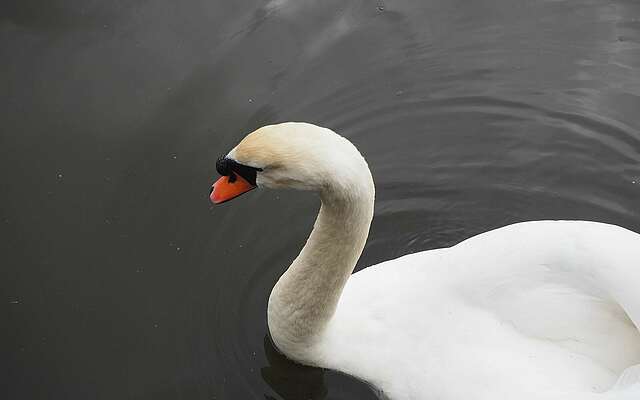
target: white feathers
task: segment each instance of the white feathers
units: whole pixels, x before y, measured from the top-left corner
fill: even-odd
[[[424,252],[385,262],[354,274],[346,285],[336,313],[317,352],[324,366],[345,371],[373,383],[394,399],[542,399],[590,399],[592,395],[608,391],[626,367],[640,362],[640,336],[624,310],[625,305],[611,301],[624,287],[612,286],[606,281],[623,282],[614,278],[598,281],[594,277],[625,270],[626,285],[637,288],[640,254],[640,235],[611,225],[571,221],[543,221],[512,225],[480,235],[451,248]],[[636,250],[621,257],[618,248],[627,246]],[[616,235],[616,240],[603,245],[598,239]]]
[[[614,389],[620,390],[636,385],[640,385],[640,364],[636,364],[625,369],[619,378],[615,385]]]

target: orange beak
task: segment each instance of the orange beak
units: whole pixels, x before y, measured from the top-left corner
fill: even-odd
[[[257,187],[250,183],[240,175],[235,174],[236,179],[232,182],[230,181],[231,177],[229,176],[223,176],[214,183],[210,193],[210,201],[215,204],[219,204],[225,202],[234,198]]]

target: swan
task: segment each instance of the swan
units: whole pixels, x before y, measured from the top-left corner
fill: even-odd
[[[310,190],[318,193],[322,204],[311,234],[298,256],[278,280],[269,297],[267,314],[269,331],[274,344],[286,357],[303,364],[337,370],[364,380],[377,389],[383,397],[398,400],[519,399],[640,400],[640,235],[615,225],[584,221],[537,221],[517,223],[477,235],[454,246],[411,254],[352,273],[365,244],[374,212],[374,182],[365,159],[351,142],[329,129],[306,123],[288,122],[263,127],[251,133],[215,165],[221,177],[211,187],[210,200],[217,205],[258,187]]]

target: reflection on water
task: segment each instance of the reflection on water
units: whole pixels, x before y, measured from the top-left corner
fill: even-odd
[[[215,209],[208,205],[207,192],[215,173],[214,162],[247,133],[264,124],[292,120],[312,122],[332,128],[351,139],[367,157],[377,185],[376,214],[367,246],[357,269],[410,252],[451,245],[477,233],[513,222],[534,219],[587,219],[619,224],[640,233],[640,4],[631,0],[549,1],[338,1],[244,0],[231,2],[192,0],[182,2],[134,0],[113,3],[27,0],[11,4],[0,21],[0,82],[3,94],[0,170],[1,287],[7,312],[2,339],[8,350],[3,362],[8,398],[325,399],[377,398],[374,389],[339,373],[300,366],[279,355],[267,339],[266,303],[271,287],[304,243],[318,208],[317,198],[307,193],[258,191]]]

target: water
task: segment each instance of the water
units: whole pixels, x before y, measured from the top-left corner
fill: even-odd
[[[2,96],[0,150],[0,231],[2,314],[2,397],[8,399],[308,399],[376,399],[369,386],[337,373],[295,365],[276,353],[268,340],[265,316],[266,300],[273,284],[299,250],[312,226],[319,200],[308,193],[257,191],[215,209],[206,201],[216,159],[254,128],[268,123],[291,120],[308,121],[334,129],[351,139],[368,158],[377,186],[376,217],[359,268],[411,252],[452,245],[479,232],[522,220],[563,218],[604,221],[640,231],[640,4],[630,0],[555,1],[505,0],[461,1],[232,1],[19,1],[6,7],[0,23],[0,84]]]

